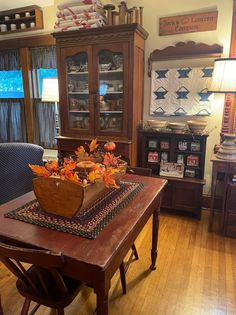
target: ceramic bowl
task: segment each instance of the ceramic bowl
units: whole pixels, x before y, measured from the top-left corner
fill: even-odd
[[[108,64],[100,64],[100,70],[103,71],[109,71],[112,65],[111,63],[106,63]]]
[[[199,134],[203,133],[204,129],[206,128],[207,122],[203,121],[195,121],[189,120],[191,121],[187,121],[188,126],[191,132],[195,134]]]
[[[185,123],[177,122],[172,122],[174,123],[169,123],[169,126],[168,126],[172,131],[176,133],[180,133],[183,132],[186,126],[186,124]]]
[[[165,128],[167,126],[168,122],[163,120],[148,120],[147,122],[149,127],[155,129]]]

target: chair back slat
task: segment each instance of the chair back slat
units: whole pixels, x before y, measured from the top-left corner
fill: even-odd
[[[27,280],[24,275],[24,273],[18,268],[20,267],[17,267],[16,263],[9,259],[10,258],[5,257],[0,254],[0,259],[5,266],[18,278],[22,280],[23,282],[27,281]]]
[[[25,284],[25,286],[33,290],[36,294],[42,291],[46,296],[50,297],[49,288],[53,288],[58,292],[63,294],[67,293],[67,288],[62,277],[58,268],[62,267],[64,263],[64,256],[60,253],[53,253],[49,251],[45,250],[24,248],[10,245],[0,242],[0,259],[7,268],[19,279]],[[27,271],[21,263],[27,263],[34,267],[33,270],[34,271],[31,275],[30,268]]]

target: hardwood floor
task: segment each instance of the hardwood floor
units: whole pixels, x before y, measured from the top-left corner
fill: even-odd
[[[170,214],[162,213],[160,222],[158,268],[153,272],[149,271],[150,259],[151,220],[147,224],[136,242],[140,259],[132,263],[127,274],[127,294],[123,296],[118,273],[113,277],[112,286],[110,292],[109,315],[211,315],[236,314],[236,239],[225,238],[216,233],[208,233],[207,225],[209,212],[203,210],[203,216],[201,221],[191,218]],[[4,315],[18,315],[23,301],[15,288],[15,279],[1,264],[0,269],[0,286]],[[95,296],[92,289],[86,287],[66,310],[66,315],[94,315],[96,304]],[[41,307],[36,314],[43,315],[54,314],[49,309]]]

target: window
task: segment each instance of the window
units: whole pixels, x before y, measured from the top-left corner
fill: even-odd
[[[51,68],[45,69],[47,68],[38,68],[40,69],[36,69],[32,70],[33,86],[34,94],[34,98],[41,98],[42,96],[42,91],[43,79],[48,78],[57,78],[57,69]]]
[[[22,75],[22,71],[20,70],[11,70],[9,71],[0,71],[0,98],[23,98],[24,96],[23,84]]]

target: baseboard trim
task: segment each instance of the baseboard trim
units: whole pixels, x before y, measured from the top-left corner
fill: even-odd
[[[202,198],[202,207],[208,209],[210,209],[211,201],[211,196],[207,195],[203,195]],[[223,209],[222,208],[222,198],[216,197],[214,201],[214,209],[219,210]]]

